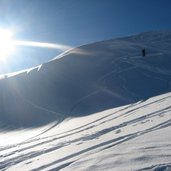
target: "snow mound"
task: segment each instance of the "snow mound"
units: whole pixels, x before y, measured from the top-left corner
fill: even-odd
[[[171,171],[171,165],[171,87],[171,32],[150,32],[118,39],[104,41],[82,46],[71,50],[38,67],[33,68],[22,72],[10,74],[0,78],[0,170],[6,170],[11,171],[15,170],[28,171],[46,170],[77,171],[82,171],[86,170],[93,171],[103,170],[130,171]],[[142,57],[142,48],[146,49],[147,55]]]
[[[12,76],[8,76],[0,80],[0,102],[0,119],[6,122],[11,123],[16,126],[20,125],[24,127],[39,126],[49,123],[55,120],[60,121],[68,117],[83,116],[109,109],[148,99],[148,98],[169,92],[171,88],[171,49],[171,32],[154,32],[150,33],[144,33],[129,37],[104,41],[86,45],[71,50],[49,62],[45,63],[40,66]],[[143,58],[141,52],[142,48],[146,48],[147,55]]]

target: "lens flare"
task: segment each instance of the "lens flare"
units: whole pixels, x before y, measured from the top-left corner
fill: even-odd
[[[50,43],[40,42],[26,41],[19,41],[15,40],[14,43],[15,45],[24,46],[30,46],[44,48],[49,48],[61,50],[67,50],[73,47],[65,45],[60,44],[56,44]]]

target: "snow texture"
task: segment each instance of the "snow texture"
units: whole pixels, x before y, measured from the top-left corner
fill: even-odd
[[[48,62],[37,67],[16,73],[1,76],[0,84],[0,170],[60,170],[64,171],[77,170],[93,170],[140,171],[167,171],[171,170],[171,102],[171,31],[161,31],[159,32],[149,32],[127,37],[99,42],[82,46],[68,51]],[[142,57],[142,49],[146,48],[146,56]]]

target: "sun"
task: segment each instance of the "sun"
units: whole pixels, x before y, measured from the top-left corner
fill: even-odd
[[[12,35],[13,35],[11,31],[3,29],[0,29],[0,60],[4,60],[10,55],[14,52],[15,48],[15,45],[13,40],[12,39]]]

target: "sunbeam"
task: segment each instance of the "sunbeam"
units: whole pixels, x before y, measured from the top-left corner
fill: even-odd
[[[13,41],[15,45],[24,46],[30,46],[44,48],[49,48],[61,50],[67,50],[73,48],[70,46],[60,44],[56,44],[50,43],[40,42],[26,41],[15,40]]]

